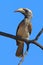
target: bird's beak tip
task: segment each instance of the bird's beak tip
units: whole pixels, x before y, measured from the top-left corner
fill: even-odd
[[[15,10],[17,11],[13,11],[15,12],[19,12],[19,10]]]
[[[17,11],[12,11],[15,13]]]

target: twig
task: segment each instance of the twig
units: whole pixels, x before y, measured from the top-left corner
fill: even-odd
[[[39,32],[34,40],[38,40],[40,35],[43,33],[43,27],[40,32]]]
[[[23,56],[18,65],[21,65],[23,63],[24,59],[27,54],[27,50],[26,50]]]
[[[18,65],[21,65],[23,63],[24,59],[24,58],[23,56]]]

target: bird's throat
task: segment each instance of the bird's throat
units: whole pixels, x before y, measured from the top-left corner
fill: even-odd
[[[29,18],[25,18],[25,24],[29,25],[28,24],[30,23],[31,19]]]

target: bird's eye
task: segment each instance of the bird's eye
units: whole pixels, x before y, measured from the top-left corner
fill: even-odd
[[[27,13],[28,11],[26,9],[22,9]]]
[[[28,12],[26,9],[25,12]]]

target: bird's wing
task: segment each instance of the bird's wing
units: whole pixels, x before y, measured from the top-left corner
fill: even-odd
[[[21,28],[24,23],[24,19],[22,22],[21,21],[17,28],[16,32],[16,36],[22,37],[22,35]],[[18,40],[16,40],[17,44],[18,45],[19,45]]]
[[[30,23],[29,22],[28,29],[29,34],[31,34],[32,30],[32,24]],[[29,44],[27,44],[27,52],[29,48]]]
[[[31,34],[32,30],[32,24],[30,23],[29,22],[28,29],[29,34]]]
[[[24,42],[19,40],[16,40],[16,43],[18,46],[16,53],[16,56],[21,57],[23,56],[23,54]],[[24,21],[22,21],[18,26],[17,30],[16,31],[16,36],[20,36],[18,37],[22,36],[21,28],[24,23]],[[19,31],[19,32],[18,33],[18,31]]]
[[[16,31],[16,35],[17,35],[19,28],[22,27],[23,23],[24,25],[24,20],[22,20],[19,24]]]

